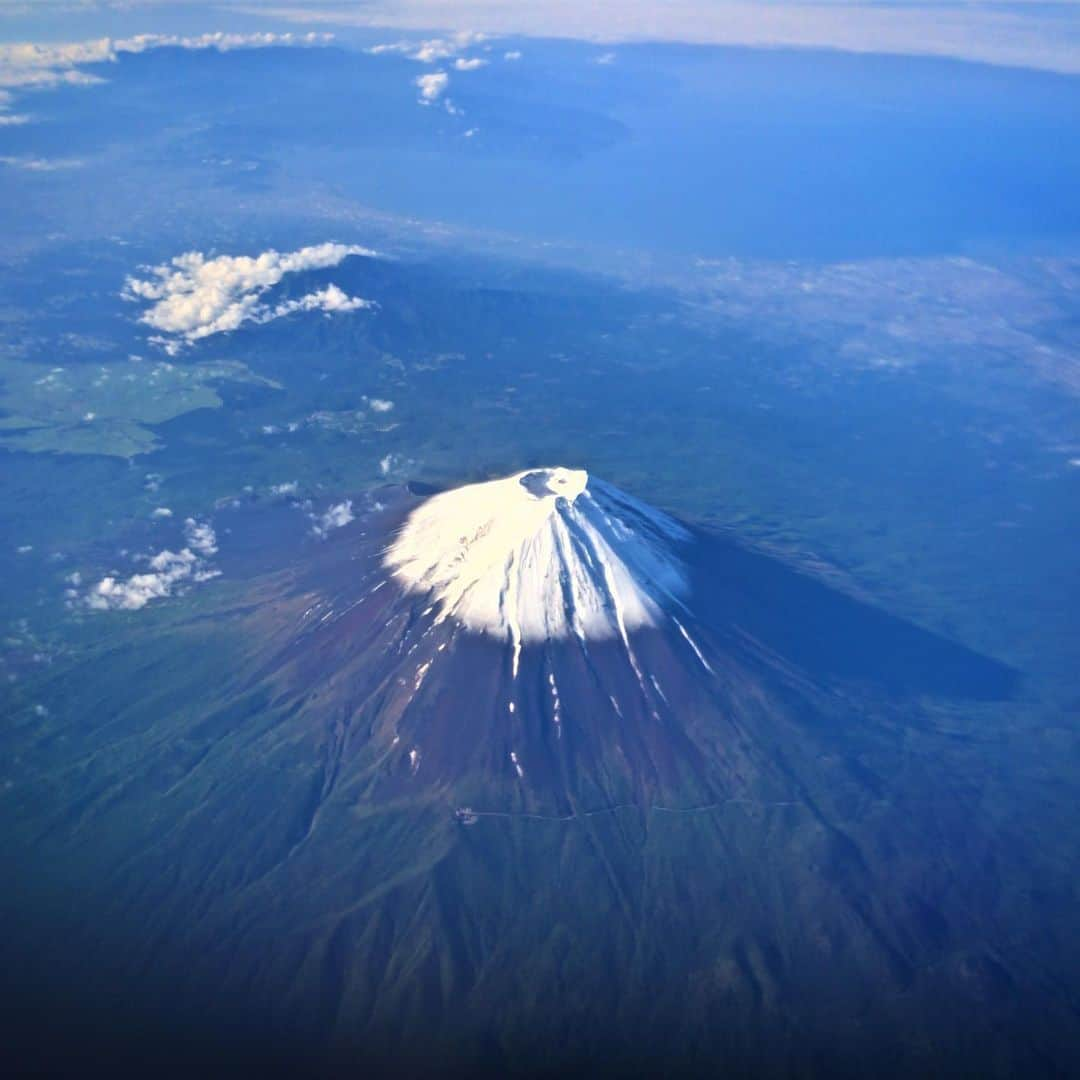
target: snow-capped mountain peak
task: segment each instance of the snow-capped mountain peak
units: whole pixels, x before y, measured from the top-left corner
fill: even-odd
[[[452,618],[468,628],[520,644],[576,635],[583,640],[626,635],[627,630],[658,624],[664,607],[687,590],[686,576],[676,548],[690,537],[676,521],[578,470],[551,468],[530,470],[501,479],[463,487],[434,496],[414,510],[385,554],[385,564],[408,593],[429,595],[441,618]]]

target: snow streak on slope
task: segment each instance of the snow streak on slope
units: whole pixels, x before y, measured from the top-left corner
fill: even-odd
[[[663,609],[689,588],[674,546],[689,540],[689,535],[677,522],[578,470],[552,468],[526,471],[504,479],[471,485],[432,497],[412,513],[384,557],[386,565],[408,592],[432,596],[441,620],[450,616],[470,629],[504,638],[520,650],[521,644],[575,635],[584,640],[625,636],[627,630],[658,624]]]

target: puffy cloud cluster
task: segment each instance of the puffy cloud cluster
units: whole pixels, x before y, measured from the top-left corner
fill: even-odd
[[[421,104],[428,105],[432,104],[442,97],[449,85],[449,77],[444,70],[418,76],[414,81],[419,91],[419,100]]]
[[[324,513],[318,516],[312,516],[313,526],[312,530],[313,534],[321,539],[325,538],[330,531],[345,526],[355,519],[351,500],[346,500],[340,503],[333,505]]]
[[[488,60],[480,57],[470,57],[463,55],[469,48],[485,41],[486,35],[470,31],[462,31],[452,35],[419,41],[402,41],[377,45],[366,50],[370,55],[397,54],[417,62],[427,64],[451,62],[454,69],[459,72],[473,71],[487,65]],[[445,95],[449,85],[449,76],[444,69],[415,78],[414,84],[419,90],[418,102],[428,107],[441,99],[445,110],[452,115],[462,115],[462,110]]]
[[[288,274],[335,267],[351,255],[373,257],[376,253],[358,245],[326,243],[284,253],[272,249],[257,256],[220,256],[209,258],[199,252],[188,252],[158,266],[146,268],[147,277],[128,276],[122,295],[129,300],[151,302],[139,321],[161,333],[154,340],[173,355],[184,345],[218,333],[233,331],[246,322],[264,323],[296,312],[321,311],[328,314],[349,312],[374,306],[371,301],[349,296],[333,284],[294,300],[265,304],[263,296]]]
[[[248,33],[231,33],[218,31],[199,35],[144,34],[114,41],[115,52],[139,53],[158,48],[170,47],[197,50],[211,49],[222,52],[244,49],[276,47],[308,47],[329,44],[333,39],[333,34],[316,32],[298,33],[289,32],[283,33],[264,32]]]
[[[299,299],[280,303],[273,308],[270,317],[275,318],[297,312],[321,311],[328,314],[348,312],[374,307],[374,302],[360,298],[347,296],[337,285],[330,284],[326,288],[310,293]]]
[[[179,583],[192,577],[198,558],[191,550],[185,549],[177,553],[165,549],[150,560],[149,572],[135,574],[123,581],[110,575],[102,579],[86,597],[86,605],[95,610],[139,610],[152,600],[168,597]]]
[[[484,41],[486,35],[469,31],[461,31],[452,35],[415,42],[405,41],[377,45],[366,50],[371,54],[376,55],[391,53],[404,56],[417,62],[426,63],[435,63],[460,57],[467,49]]]
[[[192,518],[187,518],[185,522],[185,534],[189,547],[199,555],[207,557],[214,555],[218,552],[216,533],[208,523],[201,523]]]
[[[322,45],[332,40],[333,35],[325,33],[228,33],[219,32],[192,36],[164,34],[144,34],[126,38],[103,38],[79,42],[59,43],[37,43],[29,42],[0,44],[0,114],[6,113],[12,101],[11,90],[46,89],[64,86],[91,86],[105,81],[100,73],[84,71],[83,67],[116,62],[122,54],[137,54],[160,48],[227,51],[269,47]],[[27,116],[0,116],[0,124],[26,122]]]
[[[218,551],[216,534],[209,524],[189,517],[185,522],[184,533],[186,544],[179,552],[166,549],[148,558],[146,571],[122,578],[112,575],[103,577],[82,599],[86,606],[95,611],[138,610],[154,600],[166,598],[187,584],[205,581],[217,576],[219,572],[209,566],[207,560]],[[77,589],[70,589],[69,599],[78,599]],[[73,576],[72,583],[76,585],[82,580]]]

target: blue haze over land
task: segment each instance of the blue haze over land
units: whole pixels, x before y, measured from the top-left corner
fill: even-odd
[[[761,899],[777,880],[814,901],[790,922],[833,963],[867,956],[866,1001],[909,1004],[902,1066],[924,1068],[918,1046],[937,1047],[935,973],[970,988],[939,1011],[951,1023],[999,1023],[985,1053],[1015,1067],[1067,1062],[1076,1048],[1076,833],[1080,620],[1080,75],[946,57],[689,43],[446,34],[194,8],[119,10],[103,5],[60,18],[0,14],[0,38],[34,36],[60,50],[0,57],[0,443],[0,818],[20,887],[1,896],[9,983],[30,982],[41,947],[42,1001],[60,986],[75,1013],[82,1003],[62,959],[71,896],[90,897],[70,941],[144,942],[155,936],[183,955],[200,930],[183,912],[242,910],[263,933],[312,904],[282,963],[318,982],[289,984],[301,1000],[364,1012],[349,996],[350,958],[381,955],[351,915],[324,934],[326,912],[385,902],[371,921],[401,971],[451,969],[487,938],[480,912],[521,901],[524,949],[572,986],[583,941],[601,943],[581,969],[599,975],[605,937],[563,910],[543,948],[530,949],[550,866],[586,866],[568,901],[603,895],[613,964],[660,940],[633,898],[637,871],[659,852],[662,882],[691,882],[687,937],[667,950],[671,962],[751,1003],[733,1027],[772,1035],[791,1001],[814,1016],[814,996],[785,964]],[[269,665],[255,645],[277,630],[236,621],[285,603],[277,584],[307,560],[321,588],[335,539],[381,514],[383,484],[419,493],[554,464],[580,468],[680,520],[716,545],[715,609],[724,610],[730,580],[759,592],[738,615],[815,686],[814,721],[768,751],[805,784],[762,803],[813,808],[687,826],[625,824],[577,843],[518,821],[463,831],[409,793],[389,811],[366,790],[319,828],[337,730],[281,767],[239,749],[281,700],[229,681]],[[176,839],[239,776],[238,813],[265,822],[265,834],[231,818],[186,845]],[[746,888],[720,920],[707,862],[723,844]],[[946,683],[920,668],[954,649],[965,657],[963,693],[887,695]],[[413,1016],[416,983],[383,974],[384,1009]],[[288,876],[310,833],[319,858],[302,897]],[[57,42],[107,34],[106,54],[64,52]],[[261,796],[284,778],[308,784],[294,803]],[[439,932],[394,918],[435,908],[448,920]],[[711,928],[745,918],[746,935],[717,946]],[[243,935],[206,947],[206,977]],[[333,40],[251,39],[254,32],[334,34]],[[922,642],[891,666],[875,649]],[[776,1044],[806,1049],[810,1020]],[[481,1004],[520,1000],[498,983]],[[208,42],[192,35],[223,29],[242,37]],[[320,1040],[335,1025],[311,1004]],[[901,1030],[887,1003],[880,1031]],[[402,898],[382,886],[422,881]],[[682,985],[658,977],[657,1000]],[[597,870],[595,850],[623,852]],[[141,43],[141,32],[188,35]]]

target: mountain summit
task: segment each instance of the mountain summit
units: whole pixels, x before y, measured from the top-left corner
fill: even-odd
[[[430,594],[438,604],[441,617],[452,617],[468,628],[508,639],[514,647],[573,635],[582,640],[625,636],[634,628],[657,625],[661,610],[687,591],[688,584],[674,547],[689,540],[689,533],[674,520],[589,477],[584,470],[550,468],[523,472],[507,478],[468,486],[435,496],[412,513],[388,552],[386,564],[409,592]]]
[[[921,693],[929,673],[945,673],[984,661],[765,559],[687,525],[582,471],[552,466],[420,497],[405,488],[383,489],[368,513],[303,548],[289,584],[277,574],[268,580],[268,600],[257,605],[250,641],[260,641],[261,667],[277,701],[293,703],[309,736],[322,730],[333,771],[381,798],[436,790],[452,804],[561,815],[621,804],[705,805],[732,798],[774,799],[791,790],[769,745],[785,719],[834,710],[833,683],[887,681]],[[821,640],[841,643],[823,653]]]
[[[312,546],[298,577],[296,593],[274,600],[288,642],[269,666],[288,694],[306,693],[305,710],[348,726],[350,748],[369,763],[376,787],[454,786],[470,798],[565,812],[581,800],[631,800],[694,777],[690,798],[706,797],[716,785],[703,784],[698,752],[686,737],[686,706],[699,717],[715,709],[716,673],[697,637],[689,563],[695,536],[676,520],[578,469],[540,468],[439,493],[421,501],[402,489],[385,493],[374,513]]]

